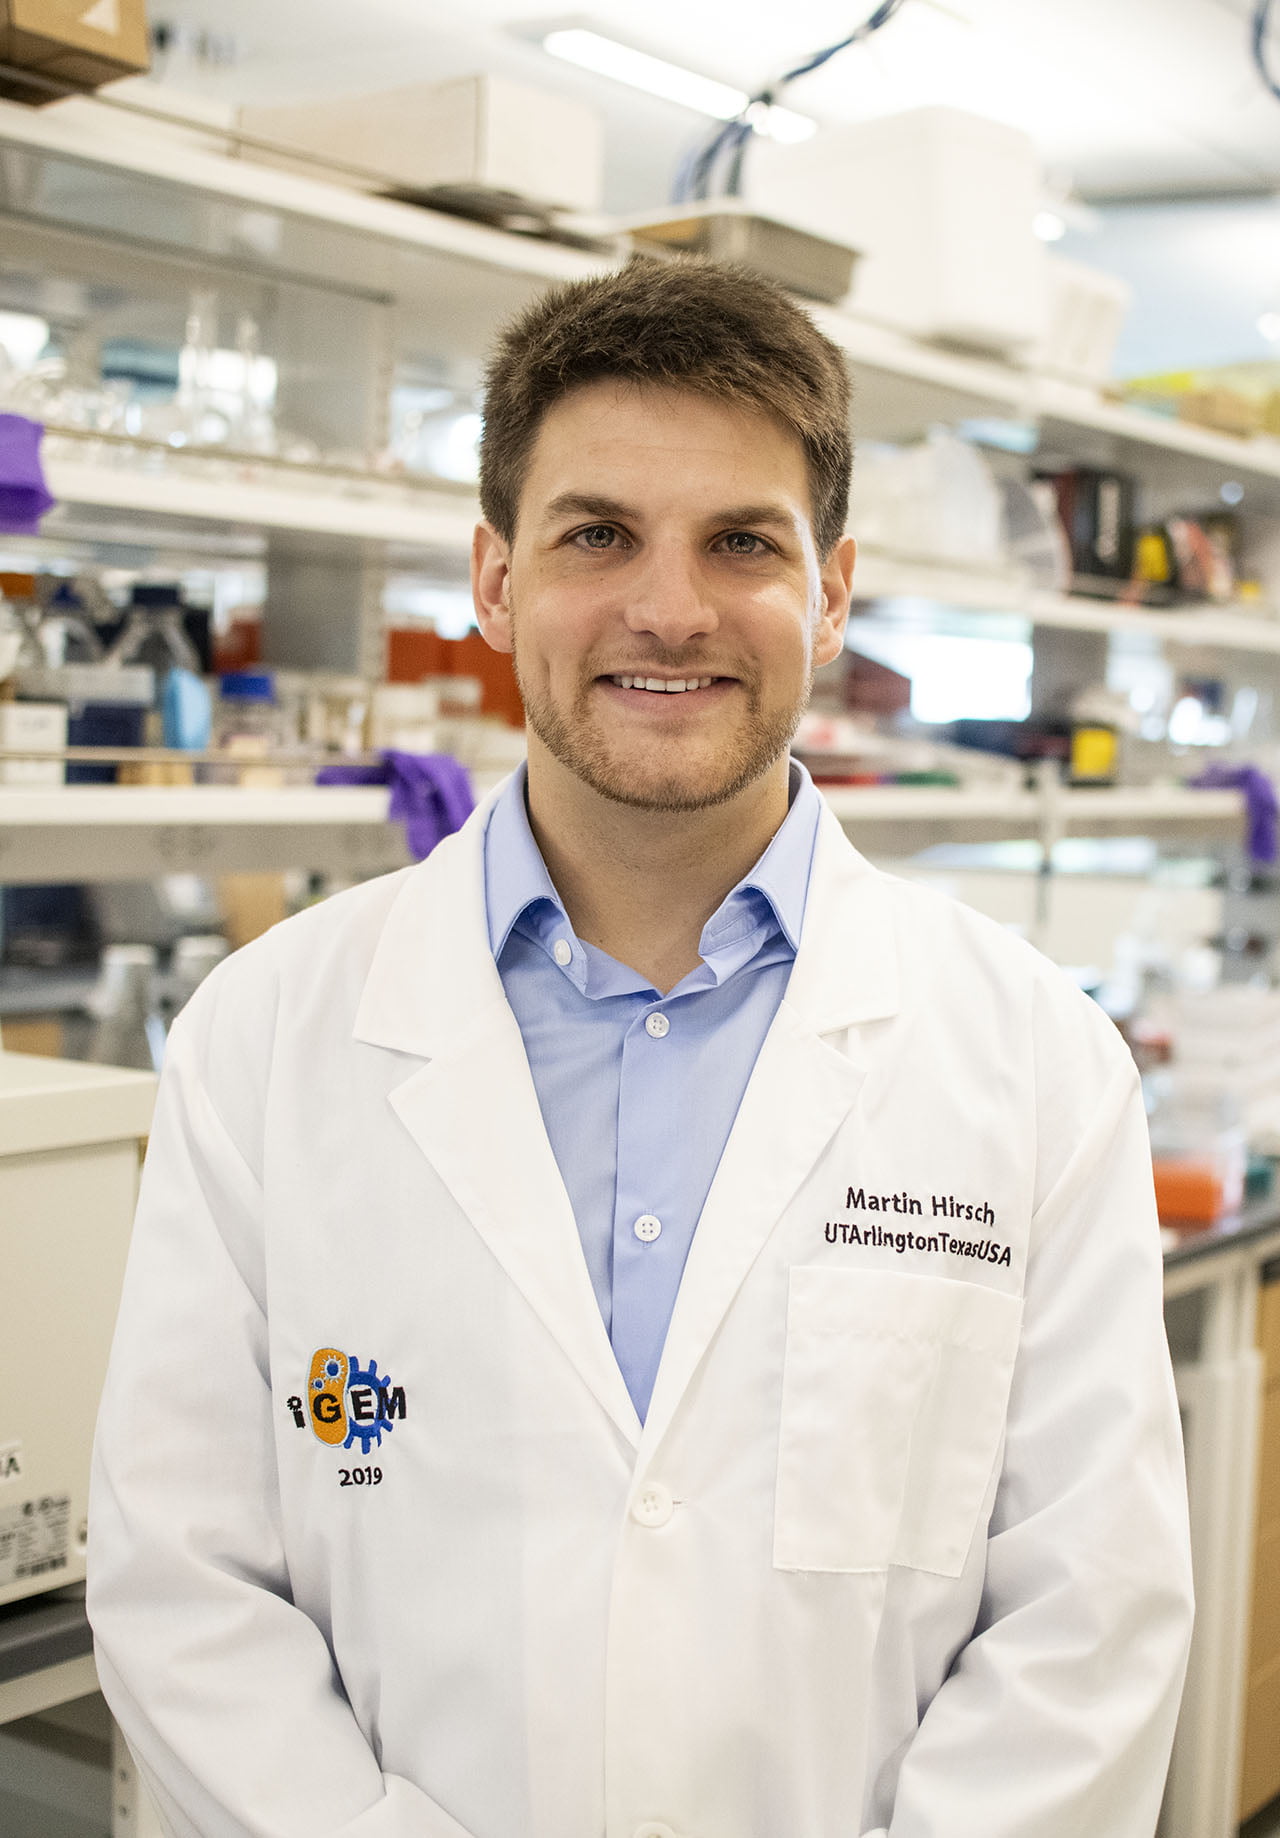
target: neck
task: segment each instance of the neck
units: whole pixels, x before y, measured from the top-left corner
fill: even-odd
[[[658,812],[622,805],[595,792],[551,756],[530,734],[528,800],[530,827],[577,936],[645,976],[663,995],[699,964],[701,930],[728,893],[757,861],[788,814],[788,769],[785,755],[759,780],[725,804],[684,812]]]

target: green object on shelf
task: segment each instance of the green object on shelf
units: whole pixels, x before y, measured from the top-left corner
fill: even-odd
[[[956,774],[946,771],[921,771],[896,774],[893,781],[897,785],[908,786],[939,787],[959,787],[960,781]]]
[[[1245,1200],[1250,1201],[1261,1200],[1271,1193],[1274,1182],[1275,1163],[1271,1158],[1252,1152],[1248,1159],[1245,1181]]]

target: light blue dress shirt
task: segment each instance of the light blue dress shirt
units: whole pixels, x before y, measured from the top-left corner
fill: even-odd
[[[593,1287],[624,1379],[641,1421],[646,1413],[677,1292],[695,1229],[757,1056],[786,988],[800,935],[821,806],[820,797],[804,768],[792,761],[789,814],[756,865],[726,897],[700,934],[701,963],[664,997],[645,978],[575,935],[534,840],[527,817],[523,767],[513,778],[490,812],[483,851],[489,938],[504,989],[520,1027],[545,1127],[572,1206]]]

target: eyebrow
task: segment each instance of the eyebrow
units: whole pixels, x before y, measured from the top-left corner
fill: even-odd
[[[634,507],[605,496],[571,492],[558,495],[547,504],[544,515],[550,521],[564,516],[581,515],[607,520],[630,521],[639,515]],[[722,528],[732,528],[763,525],[792,530],[796,527],[796,517],[782,505],[764,503],[730,506],[716,512],[709,521]]]
[[[569,515],[582,515],[601,518],[626,520],[636,515],[634,509],[616,500],[603,496],[575,493],[562,493],[549,502],[545,508],[545,515],[549,520]]]

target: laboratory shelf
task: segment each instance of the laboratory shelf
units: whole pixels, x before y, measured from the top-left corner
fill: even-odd
[[[9,243],[60,230],[99,239],[105,247],[202,258],[225,269],[306,280],[354,295],[426,311],[441,355],[475,357],[494,325],[542,284],[601,272],[615,258],[491,228],[266,163],[215,127],[191,123],[163,127],[105,99],[73,98],[39,111],[0,101],[0,143],[7,153],[0,179],[0,207]],[[1215,496],[1227,478],[1244,484],[1248,509],[1280,510],[1280,440],[1244,439],[1181,423],[1103,396],[1098,390],[990,357],[919,341],[842,309],[816,306],[815,317],[848,354],[856,381],[855,415],[861,435],[906,439],[940,420],[990,413],[1042,425],[1043,445],[1088,463],[1132,465],[1152,484]]]
[[[401,866],[409,860],[401,826],[388,821],[389,791],[379,786],[291,787],[70,785],[62,787],[0,787],[0,884],[140,880],[179,871],[206,874],[312,869],[362,876]]]
[[[1280,509],[1280,440],[1268,435],[1241,437],[1184,422],[1132,404],[1111,399],[1092,388],[1040,374],[1035,378],[1030,397],[1030,418],[1040,423],[1043,447],[1058,445],[1078,454],[1082,461],[1137,472],[1148,489],[1204,492],[1207,503],[1217,503],[1220,484],[1231,479],[1245,486],[1244,508],[1273,514]]]
[[[0,787],[0,884],[92,880],[128,880],[175,872],[271,871],[294,867],[366,875],[401,866],[409,860],[401,827],[388,817],[389,792],[383,787],[88,786]],[[1065,835],[1150,835],[1201,839],[1233,835],[1241,827],[1242,801],[1235,792],[1154,789],[1069,791],[1047,783],[1037,790],[880,786],[823,788],[828,803],[854,842],[869,849],[919,849],[936,841],[1029,838],[1051,842]],[[475,774],[475,792],[482,797],[499,775]]]
[[[447,561],[453,570],[468,551],[479,508],[472,495],[369,475],[318,471],[309,479],[269,461],[246,463],[210,450],[197,456],[184,454],[163,470],[75,457],[49,456],[45,474],[60,507],[44,520],[42,540],[56,539],[61,533],[84,540],[110,539],[101,523],[86,522],[79,511],[128,513],[130,541],[145,544],[157,531],[169,543],[185,534],[196,546],[217,548],[220,529],[250,534],[291,533],[306,538],[308,551],[357,546],[387,546],[408,563]],[[240,541],[237,552],[256,545]]]
[[[1244,805],[1239,793],[1165,787],[1067,789],[1046,776],[1037,788],[1015,791],[1000,787],[822,786],[826,801],[854,843],[871,851],[891,845],[894,855],[910,853],[938,842],[1031,839],[1050,845],[1065,836],[1152,836],[1171,840],[1229,838],[1241,829]]]
[[[112,241],[170,248],[244,267],[341,285],[372,297],[383,291],[438,312],[467,303],[441,299],[441,280],[472,267],[481,293],[489,286],[500,303],[509,297],[494,278],[502,271],[537,283],[574,278],[605,266],[603,258],[554,243],[504,232],[441,213],[262,163],[224,150],[230,137],[197,122],[163,126],[107,99],[73,98],[38,110],[0,101],[0,142],[9,147],[6,214],[33,225],[59,224],[109,236]],[[157,207],[148,212],[138,209],[149,196]],[[397,250],[410,260],[391,260]]]
[[[177,454],[165,470],[118,463],[123,441],[107,446],[90,436],[56,436],[60,446],[98,447],[106,458],[51,455],[45,470],[60,507],[45,520],[42,544],[67,541],[179,544],[197,552],[255,556],[264,552],[268,538],[286,545],[292,536],[308,554],[361,550],[396,568],[460,575],[481,508],[468,487],[332,469],[292,467],[209,452]],[[1145,632],[1169,644],[1280,654],[1280,621],[1240,607],[1205,603],[1166,610],[1029,588],[1016,571],[996,572],[920,557],[889,554],[863,545],[854,575],[857,600],[916,600],[968,613],[1003,614],[1033,625],[1077,630]],[[113,527],[109,518],[124,514],[127,527]]]
[[[894,554],[861,544],[854,576],[855,601],[912,600],[969,613],[1006,615],[1032,625],[1099,632],[1142,631],[1173,645],[1206,646],[1256,653],[1280,653],[1280,621],[1252,606],[1236,603],[1189,603],[1172,610],[1028,587],[1023,577],[1014,570],[1000,572],[919,556]],[[848,630],[856,649],[856,618]]]

